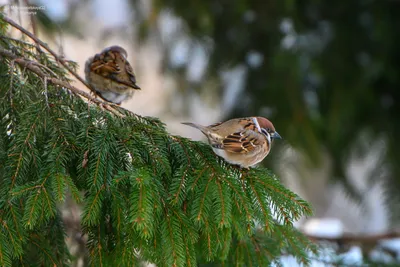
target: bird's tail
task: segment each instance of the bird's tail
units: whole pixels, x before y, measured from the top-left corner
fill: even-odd
[[[204,134],[206,134],[208,131],[206,127],[198,124],[187,122],[182,122],[182,124],[190,126],[198,129]]]

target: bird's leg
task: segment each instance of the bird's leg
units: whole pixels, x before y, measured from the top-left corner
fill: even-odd
[[[240,171],[246,170],[247,171],[251,170],[250,169],[250,167],[244,167],[240,165],[232,165],[233,167]]]
[[[242,169],[240,165],[232,165],[232,168],[237,169],[235,170],[241,171],[241,169]]]

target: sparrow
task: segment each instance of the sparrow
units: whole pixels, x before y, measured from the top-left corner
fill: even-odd
[[[136,77],[130,64],[127,60],[127,53],[125,49],[119,46],[112,46],[106,48],[98,54],[88,59],[85,65],[85,72],[86,80],[100,97],[112,103],[121,104],[121,102],[131,98],[135,90],[139,90],[141,89],[136,83]]]
[[[248,168],[262,161],[270,152],[273,139],[281,139],[281,136],[275,130],[274,126],[268,119],[261,117],[248,117],[244,118],[237,118],[222,122],[217,123],[207,126],[203,126],[198,124],[187,122],[181,123],[198,129],[208,138],[208,141],[215,153],[229,163],[240,166],[242,168]]]

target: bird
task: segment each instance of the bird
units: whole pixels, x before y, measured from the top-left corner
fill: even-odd
[[[122,101],[125,101],[132,97],[135,90],[139,90],[141,89],[136,83],[136,77],[130,64],[127,60],[127,53],[125,49],[119,46],[115,45],[106,48],[99,53],[87,60],[85,64],[85,76],[88,83],[93,89],[95,93],[105,100],[120,105]]]
[[[274,125],[267,118],[261,117],[247,117],[243,118],[236,118],[223,122],[216,123],[208,126],[204,126],[189,122],[181,123],[196,128],[202,132],[207,138],[215,154],[221,157],[230,164],[239,165],[239,167],[248,169],[253,166],[262,161],[270,152],[273,139],[282,139],[282,138],[275,129]]]

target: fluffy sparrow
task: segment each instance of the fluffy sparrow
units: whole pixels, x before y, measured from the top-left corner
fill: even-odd
[[[85,74],[87,82],[90,84],[98,95],[107,101],[119,104],[123,101],[131,98],[135,90],[140,90],[140,87],[136,83],[136,79],[132,68],[127,59],[127,53],[125,49],[119,46],[112,46],[104,49],[102,52],[87,60],[85,66]]]
[[[272,141],[274,139],[281,139],[281,137],[275,130],[274,126],[268,119],[261,117],[248,117],[244,118],[238,118],[229,120],[225,122],[216,123],[209,126],[204,126],[192,123],[182,123],[198,129],[208,138],[208,141],[215,153],[223,158],[228,162],[244,168],[248,168],[262,161],[270,152]]]

